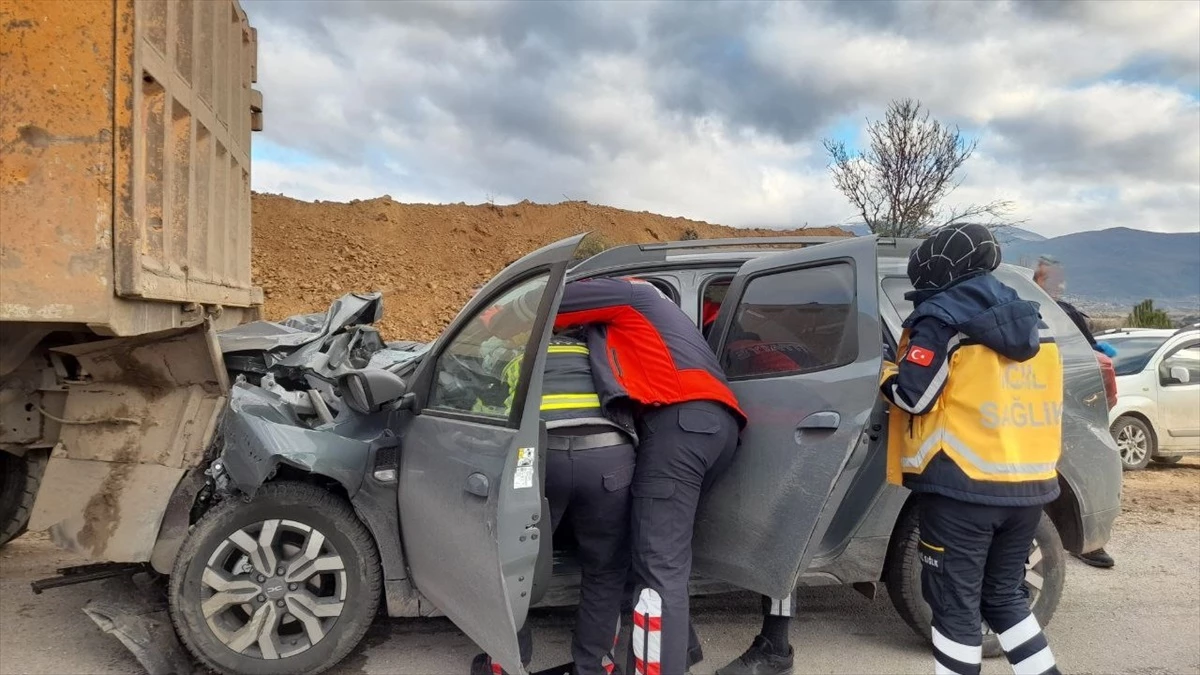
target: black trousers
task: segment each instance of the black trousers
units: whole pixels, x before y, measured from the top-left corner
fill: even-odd
[[[1042,512],[1041,506],[1006,507],[971,504],[939,495],[925,494],[920,496],[919,555],[922,562],[922,595],[933,611],[932,634],[936,673],[979,674],[981,665],[982,619],[997,634],[1016,675],[1037,675],[1058,672],[1052,652],[1036,618],[1030,611],[1024,584],[1026,562]]]
[[[612,655],[630,563],[629,534],[630,504],[630,486],[634,476],[635,454],[632,444],[622,444],[590,449],[551,449],[547,454],[546,483],[545,491],[550,509],[551,528],[555,531],[565,516],[570,516],[578,547],[578,559],[582,570],[581,591],[572,646],[572,656],[578,675],[604,675],[612,671]],[[527,622],[518,634],[523,664],[532,660],[532,631]],[[555,441],[570,443],[573,437],[558,436]],[[586,441],[588,436],[575,437]]]
[[[733,413],[721,404],[697,400],[644,411],[638,422],[639,443],[633,484],[632,529],[633,572],[635,584],[632,648],[636,674],[683,675],[689,666],[689,583],[692,565],[692,539],[697,507],[704,492],[731,463],[737,447],[739,428]]]

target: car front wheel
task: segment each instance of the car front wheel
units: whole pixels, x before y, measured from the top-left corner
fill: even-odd
[[[196,524],[177,557],[170,583],[170,612],[181,639],[198,659],[217,672],[244,675],[318,674],[335,665],[357,645],[375,617],[380,598],[381,578],[379,559],[372,537],[345,501],[315,485],[287,482],[265,485],[250,503],[230,499],[216,506]]]
[[[921,563],[918,556],[919,527],[918,510],[910,507],[903,514],[893,537],[884,574],[884,581],[895,609],[918,636],[927,641],[931,641],[932,611],[923,598],[921,584]],[[1048,625],[1060,601],[1065,583],[1066,558],[1060,536],[1049,517],[1043,512],[1026,562],[1025,585],[1032,612],[1042,627]],[[984,623],[983,654],[989,658],[1003,655],[998,636]]]
[[[1129,416],[1120,416],[1111,427],[1111,432],[1120,452],[1123,469],[1127,471],[1141,470],[1147,466],[1155,451],[1155,442],[1151,431],[1143,421],[1135,417]]]

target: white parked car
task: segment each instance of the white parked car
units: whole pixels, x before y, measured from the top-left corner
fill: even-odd
[[[1111,430],[1120,452],[1125,471],[1143,469],[1148,462],[1175,463],[1188,454],[1200,454],[1200,323],[1181,329],[1117,329],[1096,335],[1097,340],[1108,342],[1118,351],[1113,361],[1117,383],[1118,401],[1110,412]]]

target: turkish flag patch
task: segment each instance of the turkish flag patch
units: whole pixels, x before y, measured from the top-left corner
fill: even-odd
[[[930,350],[915,346],[909,349],[906,359],[910,362],[914,363],[923,367],[927,367],[931,365],[933,361],[934,353]]]

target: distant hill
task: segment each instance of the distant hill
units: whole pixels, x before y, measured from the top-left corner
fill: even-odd
[[[1007,262],[1033,267],[1040,255],[1049,255],[1060,261],[1065,269],[1068,295],[1082,305],[1100,309],[1123,310],[1147,298],[1153,299],[1159,306],[1179,310],[1194,310],[1200,307],[1200,233],[1163,234],[1126,228],[1084,232],[1038,241],[1011,241],[1004,246],[1004,257]]]
[[[1145,298],[1153,299],[1159,306],[1177,311],[1194,312],[1200,309],[1200,233],[1164,234],[1126,228],[1092,231],[1050,238],[1019,227],[1005,226],[995,230],[997,240],[1004,246],[1004,261],[1029,267],[1035,267],[1039,256],[1050,255],[1064,264],[1067,281],[1067,294],[1072,301],[1095,312],[1123,313]],[[869,234],[868,226],[862,223],[838,226],[857,237]]]
[[[997,240],[1002,244],[1007,244],[1025,241],[1035,242],[1042,241],[1046,241],[1047,237],[1039,234],[1019,227],[1011,226],[1003,226],[995,229],[994,234]]]
[[[1014,226],[1004,226],[995,229],[994,233],[998,241],[1002,244],[1020,241],[1044,241],[1048,238],[1034,232]],[[864,236],[870,234],[870,230],[866,224],[862,223],[838,226],[843,230],[855,236]]]

